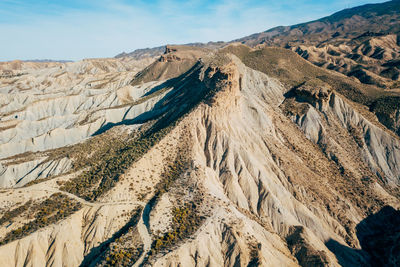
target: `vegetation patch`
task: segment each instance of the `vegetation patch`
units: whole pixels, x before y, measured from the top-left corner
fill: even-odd
[[[164,250],[174,245],[179,241],[184,239],[192,235],[198,228],[202,222],[202,218],[196,210],[197,205],[193,202],[188,202],[190,203],[186,203],[181,207],[176,207],[173,209],[172,230],[156,238],[153,242],[151,250],[149,254],[154,255],[158,253],[159,251]]]
[[[58,161],[65,158],[70,159],[72,163],[70,169],[66,169],[61,175],[63,175],[78,171],[101,162],[104,157],[112,151],[124,147],[127,140],[130,136],[128,133],[115,133],[115,131],[111,131],[91,138],[85,142],[55,149],[44,152],[27,152],[14,156],[5,159],[6,161],[3,165],[7,166],[20,164],[34,160],[38,158],[45,158],[39,165],[47,163],[51,161]],[[59,175],[50,175],[50,176],[34,180],[23,186],[26,187],[52,179]]]
[[[170,131],[171,127],[167,127],[157,132],[148,134],[144,134],[123,144],[118,144],[114,147],[110,147],[110,149],[93,167],[74,178],[64,183],[59,189],[72,193],[89,201],[93,201],[111,189],[119,180],[121,175],[131,164],[139,159],[153,146],[157,143]]]
[[[384,97],[380,98],[373,102],[370,106],[370,111],[374,112],[377,116],[380,122],[386,126],[388,128],[394,131],[399,135],[400,135],[400,128],[397,121],[397,124],[396,121],[396,112],[399,112],[400,108],[400,97],[388,96],[390,97]]]
[[[143,251],[143,246],[137,238],[135,238],[135,226],[138,222],[141,214],[142,208],[135,209],[131,213],[131,218],[127,224],[117,232],[107,241],[101,244],[98,250],[95,250],[86,257],[81,266],[88,266],[93,263],[93,259],[97,260],[96,266],[132,266],[140,256]]]
[[[187,167],[184,160],[182,156],[178,155],[177,159],[172,163],[167,166],[165,171],[161,174],[161,182],[160,182],[155,186],[156,192],[155,194],[157,197],[160,196],[166,192],[168,192],[170,187],[175,180],[181,175],[186,168]]]
[[[169,192],[173,194],[179,194],[178,202],[172,210],[172,223],[168,232],[164,233],[156,233],[150,250],[148,254],[148,260],[159,252],[164,251],[193,234],[203,222],[205,217],[201,215],[200,209],[202,197],[199,193],[199,191],[194,189],[190,184],[188,184],[182,176],[183,172],[189,168],[189,160],[186,156],[186,152],[179,151],[176,159],[169,164],[161,175],[162,179],[155,187],[156,188],[155,197],[151,200],[152,206],[156,205],[157,201],[164,193]],[[185,191],[189,191],[193,193],[189,198],[185,198]]]
[[[137,260],[143,252],[143,245],[137,248],[131,248],[133,247],[125,248],[119,248],[118,245],[115,245],[110,248],[110,250],[105,258],[104,266],[132,266]],[[117,243],[119,243],[119,240],[117,240]]]
[[[57,222],[69,216],[80,209],[83,206],[78,202],[60,193],[55,193],[47,199],[40,203],[36,205],[31,207],[30,211],[34,217],[34,220],[25,224],[22,226],[6,234],[6,236],[0,241],[0,245],[3,245],[18,239],[20,239],[36,231],[49,225]],[[26,210],[26,208],[22,208],[17,211],[14,210],[10,212],[16,214],[22,210]]]
[[[32,202],[30,199],[29,201],[22,205],[16,208],[11,210],[7,210],[0,219],[0,226],[8,222],[11,223],[13,219],[19,216],[29,209],[29,208],[32,204]]]
[[[261,265],[261,261],[260,252],[262,245],[261,243],[256,243],[258,244],[251,244],[250,249],[250,260],[247,266],[248,267],[256,267]]]

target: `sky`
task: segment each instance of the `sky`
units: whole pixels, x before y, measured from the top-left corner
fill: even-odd
[[[386,2],[378,0],[236,0],[146,0],[54,0],[50,1],[40,0],[0,0],[0,61],[39,59],[76,60],[87,58],[112,57],[122,52],[130,52],[139,48],[153,47],[168,44],[181,44],[193,42],[228,41],[266,30],[279,25],[291,25],[316,19],[326,16],[343,9],[369,3]]]

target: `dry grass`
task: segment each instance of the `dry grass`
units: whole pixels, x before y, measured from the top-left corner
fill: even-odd
[[[12,216],[18,216],[29,209],[29,216],[33,216],[34,220],[24,224],[24,225],[12,231],[7,233],[5,237],[0,241],[0,245],[4,245],[17,239],[20,239],[40,229],[57,222],[69,216],[80,209],[83,206],[78,202],[60,193],[55,193],[41,203],[35,204],[29,202],[22,206],[9,212],[2,217],[2,220],[10,220]]]

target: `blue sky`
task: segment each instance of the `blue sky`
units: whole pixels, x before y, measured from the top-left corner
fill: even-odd
[[[83,58],[104,57],[111,57],[123,51],[130,52],[137,48],[153,47],[165,44],[216,41],[227,41],[262,31],[280,25],[291,25],[316,19],[346,8],[368,3],[386,2],[378,0],[373,1],[365,0],[274,0],[218,0],[214,1],[202,0],[159,0],[155,1],[135,0],[88,0],[84,1],[72,0],[0,0],[0,61],[19,59],[65,59],[78,60]]]

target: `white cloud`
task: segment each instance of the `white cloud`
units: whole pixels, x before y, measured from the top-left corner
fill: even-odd
[[[288,0],[283,3],[275,1],[256,2],[249,0],[224,0],[206,7],[199,11],[198,8],[205,3],[199,0],[180,1],[179,6],[175,0],[161,0],[156,4],[149,4],[145,2],[135,1],[128,4],[122,0],[115,1],[109,0],[97,0],[96,4],[98,8],[91,10],[67,9],[57,10],[57,16],[50,14],[19,14],[21,19],[20,23],[14,22],[0,23],[0,60],[45,58],[56,59],[71,59],[75,60],[90,57],[111,57],[123,51],[131,51],[137,48],[151,47],[171,43],[179,43],[217,41],[222,40],[227,41],[265,30],[274,26],[298,23],[321,17],[333,12],[321,5],[311,5],[307,0]],[[332,8],[349,4],[360,1],[352,0],[338,0]],[[6,0],[12,2],[18,0]]]

